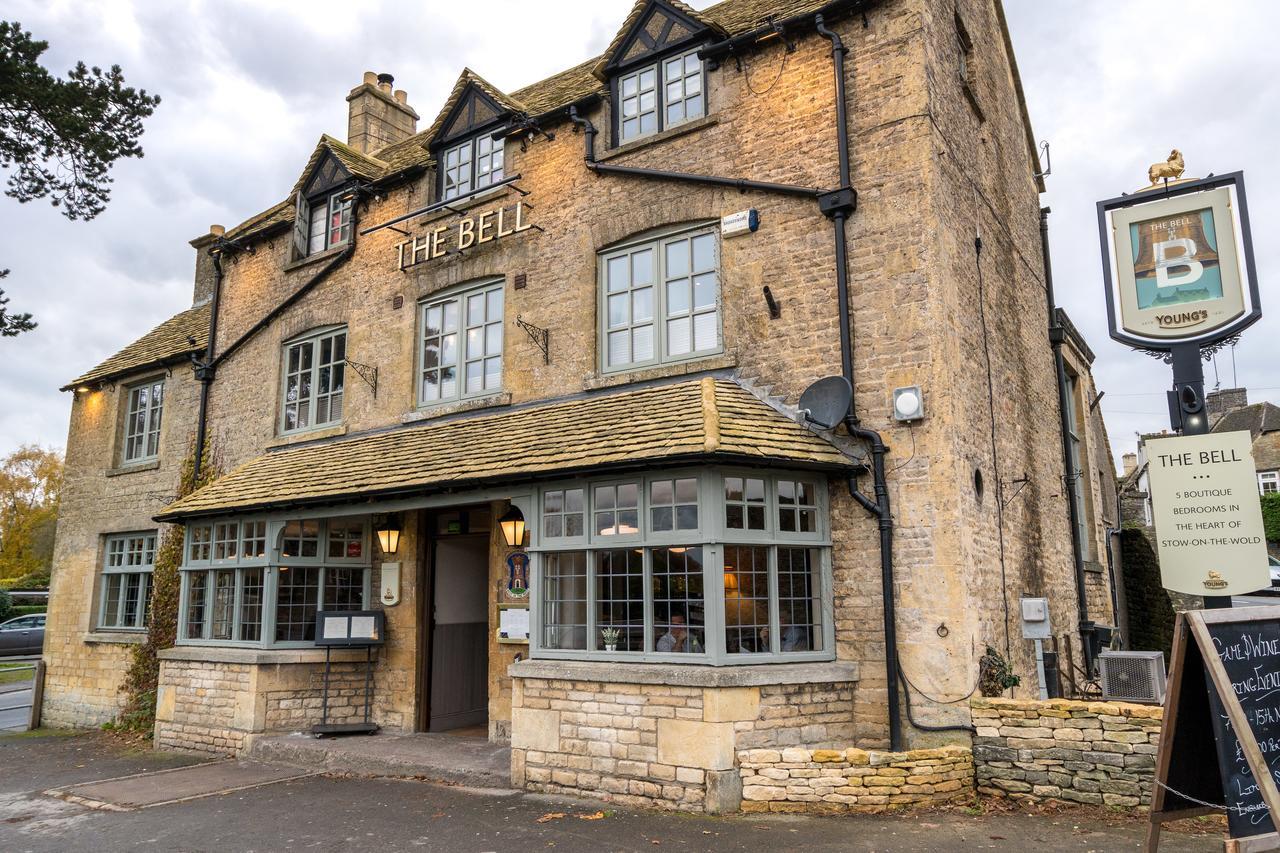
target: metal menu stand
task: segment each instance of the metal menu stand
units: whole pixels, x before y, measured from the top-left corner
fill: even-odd
[[[373,734],[379,728],[371,719],[373,648],[385,644],[385,615],[383,611],[319,611],[318,616],[315,645],[326,650],[321,723],[312,726],[311,733],[316,737],[346,734]],[[335,648],[362,648],[366,649],[363,722],[329,723],[329,701],[331,674],[331,651]]]

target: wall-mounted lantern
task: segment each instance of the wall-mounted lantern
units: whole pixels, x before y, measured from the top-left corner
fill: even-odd
[[[389,513],[377,524],[376,531],[382,552],[388,555],[394,555],[398,549],[401,533],[402,523],[400,513]]]
[[[520,547],[524,544],[526,528],[526,523],[522,512],[517,506],[511,505],[507,512],[498,520],[505,540],[508,546],[513,548]]]

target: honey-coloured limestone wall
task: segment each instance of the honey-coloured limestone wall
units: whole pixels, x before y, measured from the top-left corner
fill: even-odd
[[[770,747],[781,749],[798,742],[832,745],[850,742],[854,729],[852,698],[857,676],[849,665],[824,664],[777,667],[778,681],[786,681],[782,671],[810,666],[830,678],[841,672],[840,680],[791,683],[741,684],[741,680],[767,680],[766,667],[730,668],[756,671],[744,679],[706,667],[637,665],[629,666],[532,661],[513,665],[512,752],[512,786],[546,792],[596,796],[622,804],[716,813],[738,812],[742,798],[742,781],[737,765],[741,750]]]
[[[781,750],[755,749],[737,753],[743,788],[742,812],[877,812],[896,807],[934,805],[973,798],[974,770],[973,754],[968,746],[949,746],[895,753],[871,752],[860,749],[819,749],[789,748]]]
[[[971,709],[975,723],[974,752],[977,788],[980,795],[1042,801],[1047,800],[1122,807],[1150,805],[1156,756],[1163,717],[1162,707],[1127,703],[1060,700],[1018,700],[993,698],[972,700]]]

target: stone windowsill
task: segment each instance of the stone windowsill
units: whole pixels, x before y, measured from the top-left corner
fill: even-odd
[[[730,350],[723,353],[707,357],[674,364],[660,365],[615,373],[589,375],[583,381],[583,390],[595,390],[620,386],[647,380],[659,379],[716,370],[729,369],[737,366],[738,359],[736,350]]]
[[[597,162],[605,162],[621,157],[650,146],[657,144],[716,125],[720,120],[715,116],[706,116],[702,118],[683,123],[673,128],[620,145],[597,156]]]
[[[156,459],[147,462],[132,464],[122,465],[109,469],[105,472],[107,477],[112,477],[136,473],[158,470],[160,467],[160,461]]]
[[[312,664],[325,662],[325,653],[324,649],[268,649],[204,646],[180,646],[159,651],[158,658],[163,660],[218,663],[275,665],[280,664]],[[331,657],[332,662],[365,661],[367,652],[362,649],[333,649]]]
[[[320,252],[314,253],[302,258],[290,262],[284,265],[283,271],[287,273],[312,265],[324,260],[331,259],[335,257],[347,248],[348,243],[343,243]]]
[[[347,424],[278,436],[265,446],[269,449],[325,439],[344,436],[349,432]]]
[[[567,661],[536,659],[514,662],[507,671],[511,677],[538,679],[702,687],[735,687],[810,683],[855,682],[859,680],[859,671],[857,662],[821,662],[766,664],[742,666],[724,666],[620,663],[611,661]]]
[[[143,643],[147,637],[147,631],[124,632],[102,631],[92,631],[82,634],[82,642],[89,644],[115,644],[134,645]]]
[[[421,408],[405,414],[401,418],[401,422],[406,424],[435,419],[449,415],[481,409],[509,406],[512,400],[512,395],[509,391],[500,393]]]

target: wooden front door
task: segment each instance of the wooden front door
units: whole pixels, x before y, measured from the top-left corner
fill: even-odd
[[[428,731],[435,732],[486,724],[488,717],[488,535],[464,535],[438,537],[433,548],[429,690],[429,712]]]

